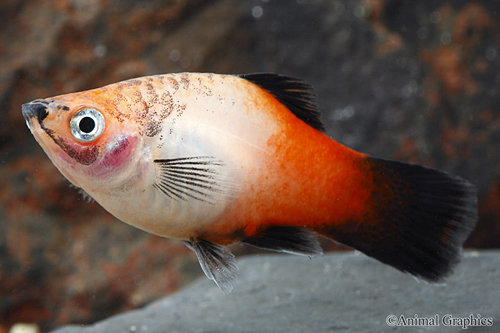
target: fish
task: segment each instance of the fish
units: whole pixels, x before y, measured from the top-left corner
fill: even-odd
[[[268,250],[314,257],[324,255],[318,238],[323,237],[345,245],[419,279],[431,282],[440,281],[451,273],[460,260],[463,244],[474,228],[477,218],[477,191],[475,186],[462,178],[424,166],[374,157],[346,147],[325,134],[313,87],[301,79],[273,73],[230,75],[203,73],[176,73],[131,79],[91,90],[35,100],[22,105],[22,113],[31,132],[55,166],[74,186],[80,189],[118,219],[149,233],[181,241],[195,253],[205,275],[226,293],[230,293],[238,275],[236,261],[228,246],[241,243]]]

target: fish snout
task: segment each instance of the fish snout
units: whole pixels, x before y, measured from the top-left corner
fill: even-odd
[[[23,104],[22,107],[22,113],[25,120],[29,122],[32,118],[36,117],[39,123],[40,123],[47,117],[48,113],[48,104],[46,101],[40,100],[36,100],[29,103]]]

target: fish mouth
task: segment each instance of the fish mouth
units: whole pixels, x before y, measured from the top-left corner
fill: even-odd
[[[22,114],[26,121],[30,124],[32,119],[35,118],[38,120],[39,124],[42,124],[43,120],[48,116],[48,102],[43,100],[34,100],[34,101],[22,105]]]

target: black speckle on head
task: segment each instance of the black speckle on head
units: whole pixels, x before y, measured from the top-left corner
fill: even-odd
[[[142,80],[138,79],[132,79],[125,81],[128,85],[128,86],[132,87],[133,86],[141,86],[143,82]]]
[[[71,109],[67,106],[63,106],[62,110],[63,109],[64,111],[68,111]]]
[[[178,91],[179,87],[179,85],[178,81],[171,77],[168,77],[168,79],[174,90],[172,93],[173,94],[174,94]]]
[[[184,90],[188,90],[190,85],[190,83],[189,76],[186,74],[182,74],[180,80],[182,85],[184,89]]]
[[[41,124],[42,128],[56,144],[60,147],[73,159],[79,163],[85,165],[89,165],[93,163],[98,157],[100,153],[100,146],[93,146],[82,149],[77,150],[67,143],[65,139],[59,136],[56,136],[55,132]]]
[[[151,119],[146,125],[146,133],[145,131],[146,136],[151,137],[153,137],[157,135],[161,132],[162,128],[161,124],[153,119]]]
[[[87,147],[83,149],[78,150],[73,148],[68,144],[64,138],[59,137],[54,140],[56,144],[57,144],[73,159],[79,163],[85,165],[89,165],[93,163],[98,157],[100,152],[100,146],[93,146]]]

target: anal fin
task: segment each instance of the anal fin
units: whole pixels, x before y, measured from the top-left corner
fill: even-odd
[[[316,232],[306,228],[301,227],[283,226],[274,226],[266,229],[257,235],[250,237],[244,238],[242,242],[256,247],[278,252],[282,252],[294,254],[310,256],[311,257],[324,255],[321,246],[318,241]]]
[[[202,239],[195,239],[193,238],[189,241],[182,241],[186,246],[195,252],[198,260],[203,271],[208,278],[216,283],[216,284],[224,293],[228,294],[233,290],[233,285],[237,280],[237,272],[238,268],[235,261],[234,255],[224,246],[218,245]]]

